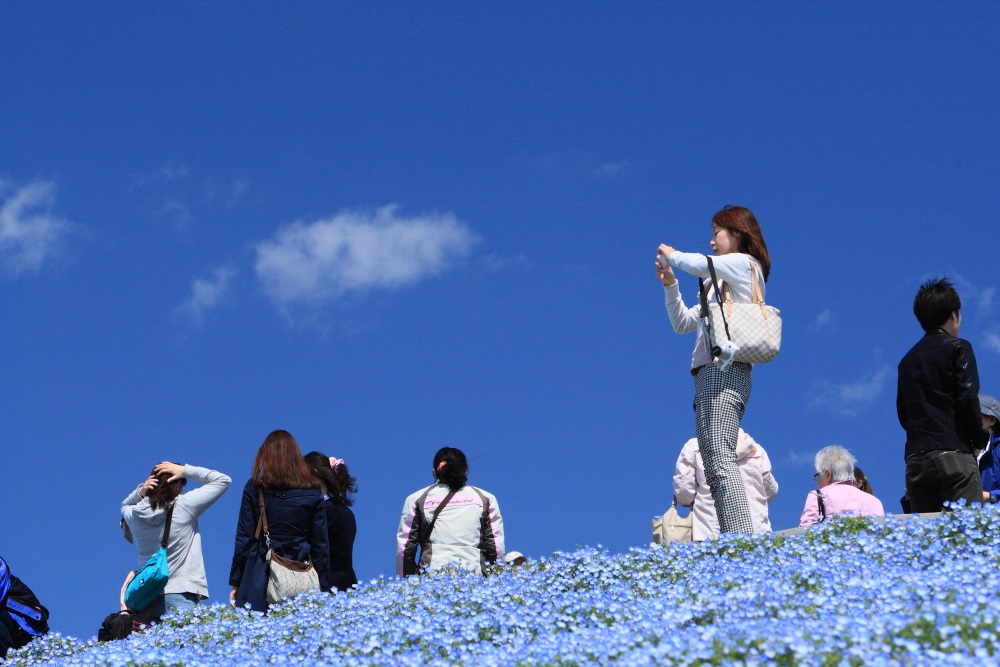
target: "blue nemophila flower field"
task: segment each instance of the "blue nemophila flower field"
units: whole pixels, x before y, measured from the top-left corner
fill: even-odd
[[[53,635],[9,655],[9,665],[266,665],[270,664],[403,665],[729,665],[992,665],[1000,655],[1000,507],[982,509],[963,509],[935,520],[838,518],[799,536],[725,537],[713,543],[642,547],[617,556],[592,548],[564,553],[511,570],[499,569],[487,577],[451,572],[405,579],[378,579],[342,595],[308,594],[261,617],[220,605],[206,606],[123,641],[100,644]]]

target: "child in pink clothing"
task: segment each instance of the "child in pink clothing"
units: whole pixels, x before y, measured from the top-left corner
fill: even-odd
[[[854,465],[856,459],[846,448],[834,445],[823,448],[817,454],[815,460],[817,490],[809,492],[800,521],[800,526],[807,526],[821,522],[831,515],[850,513],[860,516],[884,516],[885,513],[881,502],[873,495],[862,491],[855,486]]]

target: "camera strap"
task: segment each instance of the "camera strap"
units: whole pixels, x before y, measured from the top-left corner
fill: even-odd
[[[705,331],[705,345],[710,359],[718,356],[716,353],[718,347],[714,345],[714,334],[707,300],[705,279],[699,278],[699,295],[701,307],[701,317],[703,320],[703,324]]]
[[[725,309],[723,305],[723,300],[712,258],[706,254],[706,257],[716,300],[719,306],[722,317],[727,339],[731,341],[732,337],[729,328],[727,319],[725,315]]]

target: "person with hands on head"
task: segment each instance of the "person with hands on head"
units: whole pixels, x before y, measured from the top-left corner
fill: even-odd
[[[702,324],[700,302],[688,308],[683,301],[674,269],[678,269],[704,279],[710,276],[708,258],[702,254],[681,252],[667,244],[660,244],[657,251],[656,273],[664,289],[666,309],[674,331],[681,334],[697,331],[691,367],[695,382],[696,429],[698,444],[722,533],[754,533],[754,523],[736,455],[739,429],[751,391],[751,364],[742,362],[723,363],[713,359],[712,343],[708,338]],[[752,212],[744,207],[727,205],[713,216],[711,247],[715,256],[713,263],[718,277],[727,287],[734,303],[752,303],[754,282],[758,283],[762,295],[770,273],[771,261],[760,226]],[[706,284],[708,302],[715,300],[714,288]]]
[[[151,474],[128,495],[121,505],[122,517],[133,536],[137,551],[139,568],[160,548],[168,511],[172,513],[167,552],[169,578],[163,594],[146,608],[135,612],[148,618],[159,619],[166,611],[187,609],[196,605],[208,597],[207,579],[203,558],[202,543],[198,520],[202,513],[220,498],[230,486],[232,479],[223,473],[205,468],[164,461],[153,468]],[[198,488],[182,493],[188,479],[202,484]]]

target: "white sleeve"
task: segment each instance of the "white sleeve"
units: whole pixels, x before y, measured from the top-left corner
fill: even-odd
[[[718,280],[732,284],[736,284],[744,280],[750,266],[751,259],[749,255],[735,252],[720,256],[712,257]],[[676,251],[667,258],[672,266],[693,275],[703,278],[710,278],[707,259],[706,255],[695,253],[685,253]]]
[[[202,483],[202,486],[181,495],[192,515],[198,517],[223,495],[232,483],[230,477],[220,472],[201,467],[185,464],[184,469],[184,477]]]
[[[665,305],[672,327],[676,333],[685,334],[698,329],[702,307],[698,304],[688,308],[683,301],[679,288],[679,283],[675,281],[674,285],[664,286],[665,300]]]

